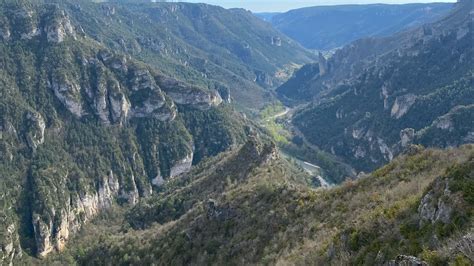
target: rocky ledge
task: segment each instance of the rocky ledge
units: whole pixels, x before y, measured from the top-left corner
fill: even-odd
[[[220,105],[224,101],[218,91],[214,90],[207,90],[194,86],[192,86],[180,81],[159,75],[157,78],[158,84],[162,87],[166,94],[170,96],[175,103],[181,105],[186,105],[203,110],[207,110],[211,107]]]
[[[48,42],[57,44],[63,42],[69,37],[76,39],[76,35],[75,30],[67,14],[56,5],[48,5],[48,7],[37,13],[32,10],[27,5],[17,4],[17,9],[0,20],[0,39],[3,41],[18,40],[31,40],[37,37],[42,38]],[[21,22],[21,27],[15,27],[14,33],[10,29],[9,24],[18,25],[18,22]]]

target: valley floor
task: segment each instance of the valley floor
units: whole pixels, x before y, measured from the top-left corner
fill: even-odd
[[[306,106],[306,104],[293,107],[285,106],[281,104],[276,105],[269,114],[265,109],[259,123],[265,130],[267,130],[279,147],[282,155],[299,166],[311,176],[313,180],[312,185],[325,187],[329,187],[341,182],[348,178],[353,178],[356,172],[348,165],[344,163],[338,158],[324,152],[316,146],[308,141],[298,128],[292,124],[292,118],[295,113]],[[337,168],[338,173],[328,173],[335,170],[330,168]],[[323,166],[319,165],[323,162]],[[327,163],[329,160],[330,164]]]

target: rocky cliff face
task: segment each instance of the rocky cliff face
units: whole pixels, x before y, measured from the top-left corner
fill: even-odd
[[[172,174],[173,179],[169,181],[160,184],[162,193],[157,196],[151,197],[132,208],[127,215],[126,220],[134,229],[144,229],[152,226],[157,223],[163,224],[177,219],[189,212],[193,212],[194,209],[202,203],[207,204],[206,211],[210,219],[226,220],[225,217],[230,218],[232,211],[218,204],[219,200],[223,198],[227,190],[225,183],[233,182],[240,184],[244,184],[252,178],[251,172],[266,168],[279,163],[279,158],[277,149],[275,144],[263,142],[258,135],[251,134],[247,142],[238,149],[224,153],[223,157],[217,160],[213,158],[209,166],[191,170],[192,171],[185,175]],[[174,166],[183,167],[190,158],[189,156]],[[174,206],[175,210],[172,212],[168,212],[168,206]]]
[[[218,91],[215,90],[205,91],[198,87],[188,85],[182,82],[162,76],[161,75],[157,77],[160,86],[164,87],[166,92],[172,99],[177,104],[189,106],[204,110],[208,109],[212,107],[220,105],[223,101],[221,96]]]
[[[61,10],[58,6],[53,4],[45,6],[45,8],[38,11],[34,5],[30,5],[26,2],[23,2],[16,5],[12,5],[4,12],[8,14],[0,23],[0,30],[3,41],[19,40],[30,40],[36,37],[40,37],[51,43],[59,44],[69,37],[74,38],[76,37],[76,32],[70,21],[70,19],[64,10]],[[12,32],[11,28],[15,28]]]
[[[132,63],[120,62],[120,65],[116,65],[116,61],[106,60],[101,61],[99,58],[104,58],[103,51],[94,58],[84,59],[82,67],[96,78],[92,84],[80,84],[80,82],[72,78],[64,77],[53,78],[50,83],[50,86],[61,103],[73,114],[79,118],[86,114],[86,109],[92,109],[102,122],[106,124],[123,124],[133,117],[141,118],[152,117],[164,121],[174,120],[176,113],[176,109],[172,102],[167,102],[164,93],[156,83],[150,71],[145,68],[139,68]],[[129,77],[125,82],[120,82],[120,74]],[[111,73],[115,70],[115,76]],[[83,98],[84,94],[88,98]]]
[[[4,232],[0,236],[0,260],[1,262],[9,265],[13,265],[13,262],[17,261],[21,258],[23,253],[20,244],[17,229],[15,223],[7,224],[1,224],[5,226]]]
[[[409,94],[397,97],[396,97],[395,101],[391,109],[391,116],[397,119],[401,118],[404,115],[408,112],[411,106],[415,103],[416,99],[416,95],[412,94]]]
[[[34,112],[35,113],[32,112],[27,114],[27,119],[29,123],[29,128],[27,136],[27,142],[29,147],[34,150],[40,145],[44,143],[44,139],[45,127],[46,127],[45,122],[41,114]]]
[[[448,17],[437,22],[386,38],[360,40],[339,50],[326,63],[321,57],[319,67],[309,66],[303,67],[288,84],[279,88],[281,96],[288,102],[294,102],[299,97],[316,99],[313,104],[304,109],[295,116],[294,122],[310,141],[329,152],[344,158],[357,168],[366,171],[388,162],[412,143],[439,147],[456,146],[465,143],[472,131],[471,119],[472,111],[470,107],[473,103],[472,70],[473,47],[469,44],[472,37],[472,5],[459,4]]]
[[[91,189],[90,191],[76,194],[72,193],[67,197],[65,202],[49,209],[42,209],[41,212],[34,212],[32,219],[38,257],[45,257],[54,250],[59,251],[63,250],[69,238],[80,229],[82,225],[92,219],[100,212],[111,207],[120,190],[120,186],[119,182],[114,176],[112,170],[108,176],[103,177],[99,184],[97,189]],[[138,195],[136,196],[127,198],[131,204],[135,204],[138,200]],[[66,189],[64,188],[55,188],[58,189]]]
[[[77,36],[85,35],[115,51],[119,51],[131,54],[149,64],[162,69],[167,76],[178,77],[184,81],[201,87],[210,84],[222,84],[229,88],[237,105],[247,108],[258,108],[271,100],[263,89],[281,84],[285,80],[275,74],[287,65],[307,63],[314,58],[312,54],[271,27],[268,23],[264,23],[251,13],[240,9],[225,9],[215,6],[185,3],[164,3],[160,1],[146,5],[132,5],[130,1],[94,2],[86,1],[78,3],[76,1],[66,0],[59,3],[71,20]]]
[[[441,41],[449,32],[454,35],[452,40],[459,40],[469,33],[469,23],[468,13],[471,8],[469,4],[465,3],[461,3],[456,5],[454,9],[446,13],[446,17],[439,17],[436,21],[385,37],[381,37],[377,38],[373,37],[362,38],[343,46],[335,51],[326,62],[328,70],[328,75],[321,76],[318,70],[313,70],[312,73],[305,70],[307,76],[311,76],[311,82],[304,82],[306,79],[300,79],[292,82],[292,86],[286,86],[283,84],[277,91],[280,97],[284,97],[301,102],[305,102],[309,98],[319,98],[323,97],[330,91],[342,84],[350,84],[368,69],[375,67],[387,67],[387,62],[393,60],[397,61],[402,57],[412,58],[423,54],[420,50],[419,43],[426,45],[436,40]],[[459,59],[464,61],[465,56],[460,56]]]
[[[450,222],[452,217],[453,208],[453,204],[456,200],[449,188],[449,183],[450,182],[446,181],[439,180],[433,184],[433,189],[426,194],[422,199],[418,208],[418,212],[420,216],[420,226],[427,222],[432,223],[440,222],[445,224]]]
[[[49,84],[55,95],[62,104],[74,115],[79,118],[81,118],[84,112],[82,104],[80,101],[81,89],[78,84],[69,81],[67,77],[61,76],[63,77],[57,77],[51,80],[50,84]]]
[[[165,74],[158,68],[148,65],[129,55],[109,49],[91,38],[71,15],[71,9],[62,9],[61,4],[55,5],[22,2],[16,3],[0,3],[0,10],[5,16],[0,17],[0,62],[1,97],[0,102],[0,170],[3,175],[0,181],[1,213],[0,247],[0,264],[19,261],[23,248],[28,256],[47,257],[51,252],[63,250],[70,238],[84,225],[104,210],[116,204],[134,205],[153,194],[154,186],[159,187],[167,180],[187,173],[203,158],[215,155],[237,144],[244,139],[241,116],[236,116],[230,107],[224,106],[220,90],[230,99],[230,92],[223,87],[191,85]],[[203,124],[213,124],[212,131],[203,130]]]
[[[62,42],[68,37],[76,38],[76,34],[68,16],[66,15],[65,11],[54,7],[52,11],[49,12],[53,13],[46,19],[46,24],[43,28],[43,32],[45,33],[48,42],[57,43],[57,44]]]
[[[189,172],[192,166],[193,158],[193,153],[189,153],[191,154],[188,154],[183,158],[179,160],[171,167],[170,172],[170,178],[172,178],[184,173]]]

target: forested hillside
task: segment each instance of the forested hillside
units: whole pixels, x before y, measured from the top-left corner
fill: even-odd
[[[304,66],[289,81],[277,90],[284,101],[295,104],[311,97],[311,103],[294,116],[293,121],[310,142],[329,152],[342,157],[359,170],[369,171],[391,160],[411,143],[440,147],[455,146],[473,142],[474,126],[473,48],[472,41],[472,1],[459,2],[453,12],[441,20],[410,31],[386,38],[361,40],[343,48],[327,60],[321,55],[320,63]]]
[[[63,0],[7,0],[0,2],[0,265],[245,265],[250,264],[307,265],[472,265],[474,152],[473,20],[472,0],[461,0],[447,17],[432,23],[388,37],[359,40],[333,53],[315,55],[247,11],[200,4],[154,2]]]
[[[398,4],[394,5],[382,4],[356,5],[318,6],[297,9],[279,14],[273,14],[268,20],[280,31],[302,44],[306,48],[318,50],[329,50],[341,47],[350,43],[358,39],[369,37],[379,37],[388,36],[398,32],[440,19],[447,14],[454,4],[449,3],[430,3],[426,4]]]

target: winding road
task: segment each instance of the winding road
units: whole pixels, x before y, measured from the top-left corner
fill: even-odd
[[[265,120],[267,122],[268,122],[277,118],[282,117],[288,114],[292,109],[288,107],[285,107],[285,110],[270,117]]]
[[[284,156],[293,160],[309,174],[317,178],[323,188],[327,188],[333,186],[333,184],[329,182],[321,176],[321,168],[318,166],[308,162],[299,159],[291,155],[281,152]],[[294,110],[298,108],[290,108],[285,106],[285,110],[274,115],[266,119],[265,118],[265,122],[269,122],[278,118],[283,117],[290,114],[289,120]],[[290,131],[291,131],[302,139],[305,145],[306,145],[312,149],[317,149],[317,147],[311,144],[299,130],[290,123],[291,128]]]

